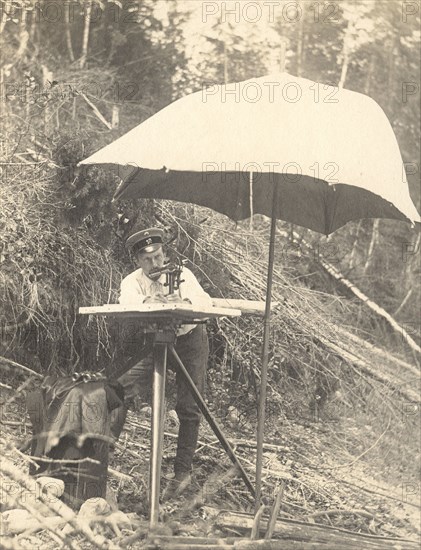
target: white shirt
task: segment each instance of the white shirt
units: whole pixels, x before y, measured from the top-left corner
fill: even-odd
[[[124,278],[121,283],[119,303],[123,305],[132,305],[142,303],[146,297],[158,294],[168,295],[169,287],[164,285],[166,278],[163,273],[157,281],[152,280],[144,274],[143,270],[139,268]],[[193,273],[188,269],[183,267],[181,274],[181,280],[183,280],[176,292],[182,300],[187,299],[196,307],[208,307],[212,306],[212,300],[208,294],[203,290]],[[191,331],[197,325],[191,324],[189,325],[182,325],[177,332],[177,336],[181,336]]]

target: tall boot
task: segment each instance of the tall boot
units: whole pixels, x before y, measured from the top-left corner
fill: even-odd
[[[174,472],[176,477],[181,479],[191,472],[193,459],[197,446],[199,431],[200,421],[199,419],[195,420],[180,420],[176,458],[174,464]]]
[[[128,412],[128,408],[125,403],[116,408],[111,412],[110,419],[110,429],[112,437],[117,441],[123,429],[126,418]]]

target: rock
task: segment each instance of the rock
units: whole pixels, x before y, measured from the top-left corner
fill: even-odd
[[[78,513],[78,517],[85,519],[88,517],[91,517],[101,515],[108,515],[111,511],[111,507],[107,501],[103,498],[95,497],[87,500],[83,503]]]
[[[167,423],[171,426],[173,426],[177,428],[179,428],[179,421],[178,416],[175,410],[172,409],[167,412],[166,419]]]
[[[28,522],[31,518],[31,516],[27,510],[21,509],[12,509],[2,513],[0,516],[0,531],[1,535],[9,535],[19,533],[24,531]]]
[[[228,413],[226,417],[226,423],[232,427],[237,427],[239,424],[240,418],[240,414],[237,408],[233,406],[229,406],[228,409]]]
[[[133,528],[131,519],[123,512],[121,511],[116,511],[109,515],[108,518],[111,523],[116,525],[120,528],[124,528],[131,529]]]
[[[31,518],[30,514],[27,510],[21,509],[13,509],[5,511],[1,514],[2,520],[4,520],[8,522],[13,521],[26,521],[30,516]]]
[[[106,536],[109,529],[112,529],[117,536],[121,536],[121,532],[120,529],[126,529],[133,530],[133,524],[129,517],[124,513],[118,510],[111,512],[111,508],[105,499],[99,498],[91,498],[83,503],[78,513],[78,517],[82,520],[87,522],[95,532]],[[103,519],[98,517],[102,515]]]
[[[151,418],[152,414],[152,408],[149,406],[144,406],[141,411],[143,416],[144,415],[147,418]]]
[[[64,491],[65,485],[63,480],[47,476],[43,476],[36,479],[36,483],[40,485],[42,490],[50,495],[54,496],[58,499],[63,495]]]

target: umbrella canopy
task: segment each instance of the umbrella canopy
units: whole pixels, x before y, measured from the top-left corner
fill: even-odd
[[[139,197],[168,199],[193,203],[209,207],[236,220],[244,219],[255,213],[271,216],[274,181],[278,184],[279,190],[275,213],[277,218],[326,234],[331,233],[349,221],[360,218],[390,218],[413,222],[421,220],[410,197],[403,164],[396,138],[387,118],[377,102],[362,94],[317,83],[283,73],[238,83],[209,87],[176,101],[115,141],[80,163],[118,166],[123,182],[116,193],[116,197],[127,198]]]

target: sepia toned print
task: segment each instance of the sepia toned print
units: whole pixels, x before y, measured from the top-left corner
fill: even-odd
[[[420,542],[420,211],[420,5],[418,0],[202,0],[76,0],[8,1],[0,1],[1,209],[1,377],[0,546],[7,548],[218,548],[393,548],[416,549]]]

